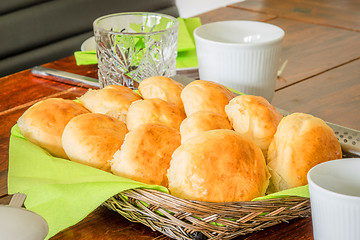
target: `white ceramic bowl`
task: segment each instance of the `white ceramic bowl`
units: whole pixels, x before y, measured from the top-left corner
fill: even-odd
[[[31,211],[22,208],[0,205],[0,239],[15,240],[43,240],[47,236],[48,230],[48,225],[46,221],[39,215]]]
[[[214,81],[247,94],[258,95],[265,97],[269,101],[271,101],[274,93],[282,46],[282,42],[285,33],[280,27],[267,23],[252,21],[223,21],[203,25],[194,30],[194,34],[198,58],[200,79],[205,80]]]
[[[94,51],[96,50],[96,46],[95,37],[93,36],[84,41],[81,45],[81,51]]]
[[[312,218],[313,224],[314,240],[360,240],[360,158],[349,158],[326,162],[313,167],[308,173],[308,179],[310,195]]]

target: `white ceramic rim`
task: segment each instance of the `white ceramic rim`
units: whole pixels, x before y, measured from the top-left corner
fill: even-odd
[[[93,24],[93,28],[101,29],[101,30],[112,34],[127,35],[153,35],[170,31],[176,28],[178,28],[179,24],[179,21],[174,17],[166,14],[150,12],[124,12],[122,13],[116,13],[102,16],[94,20]],[[97,25],[98,23],[99,22],[112,17],[122,16],[126,16],[127,15],[134,15],[145,16],[143,15],[152,16],[159,16],[167,18],[173,21],[174,21],[174,25],[164,30],[156,31],[152,32],[136,33],[127,33],[115,31],[110,31]]]
[[[326,193],[326,194],[333,195],[337,197],[345,198],[354,200],[359,201],[360,199],[360,197],[349,195],[344,194],[332,191],[327,189],[320,186],[312,180],[311,175],[316,169],[328,164],[336,164],[341,161],[352,161],[350,160],[360,161],[360,158],[345,158],[341,159],[333,160],[321,163],[317,165],[310,169],[307,175],[307,178],[309,185],[310,186]]]
[[[88,38],[81,44],[80,49],[82,51],[95,51],[96,49],[96,47],[95,36],[92,36]],[[92,46],[90,47],[88,46]],[[93,46],[93,49],[92,47]]]
[[[194,37],[200,39],[204,41],[221,45],[232,46],[244,46],[242,47],[259,46],[274,43],[281,41],[284,38],[285,34],[284,30],[279,27],[275,25],[263,22],[256,21],[240,20],[234,20],[230,21],[222,21],[214,22],[202,25],[198,27],[194,30]],[[277,38],[270,40],[262,42],[250,43],[252,44],[246,43],[231,43],[212,40],[203,37],[198,34],[198,31],[203,28],[208,27],[212,25],[225,24],[229,23],[231,22],[248,23],[253,24],[257,24],[273,28],[279,30],[280,34]]]

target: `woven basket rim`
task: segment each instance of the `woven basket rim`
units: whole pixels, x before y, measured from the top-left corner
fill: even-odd
[[[182,199],[167,193],[156,190],[139,188],[124,191],[108,199],[104,204],[108,208],[117,212],[129,220],[135,222],[141,223],[174,239],[230,239],[269,227],[293,219],[301,217],[308,217],[310,214],[310,199],[305,197],[292,197],[265,199],[257,201],[225,202],[226,203],[206,202]]]

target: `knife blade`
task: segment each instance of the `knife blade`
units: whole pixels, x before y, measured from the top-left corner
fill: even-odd
[[[95,87],[99,88],[100,86],[98,79],[80,75],[63,71],[55,69],[45,67],[41,66],[36,66],[32,68],[31,69],[31,73],[36,76],[39,77],[60,82],[78,86],[87,87]]]

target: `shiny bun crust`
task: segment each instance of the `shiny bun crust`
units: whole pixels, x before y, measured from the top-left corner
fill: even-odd
[[[158,98],[141,100],[132,103],[128,110],[127,119],[126,121],[129,131],[133,130],[137,127],[143,124],[148,123],[156,123],[165,125],[179,130],[181,122],[186,118],[185,114],[176,106]]]
[[[326,161],[342,158],[342,154],[341,147],[333,131],[323,120],[304,113],[294,113],[283,118],[279,124],[278,129],[269,147],[268,154],[268,166],[272,177],[269,192],[279,191],[308,184],[307,183],[307,173],[313,166]]]
[[[231,130],[232,127],[227,117],[225,117],[216,113],[205,111],[200,111],[192,114],[185,119],[180,126],[181,142],[184,143],[188,139],[202,132],[210,130],[221,129],[227,129]]]
[[[120,150],[116,152],[111,162],[111,171],[116,175],[149,184],[153,184],[167,186],[168,182],[166,175],[166,172],[170,164],[171,156],[174,151],[180,144],[180,135],[178,130],[162,125],[161,124],[149,124],[144,124],[132,131],[128,133]]]
[[[184,85],[168,77],[160,76],[155,76],[145,79],[140,82],[138,89],[143,98],[146,99],[159,98],[167,102],[175,105],[184,112],[184,107],[180,96],[183,89]]]
[[[54,156],[64,158],[68,158],[62,147],[61,138],[64,129],[67,124],[72,118],[81,114],[90,112],[80,104],[74,101],[57,98],[49,98],[35,104],[25,111],[22,116],[18,119],[17,123],[24,137],[31,142],[45,149]]]
[[[260,96],[246,95],[242,95],[236,97],[231,100],[227,106],[225,106],[225,110],[234,130],[249,137],[254,140],[257,145],[259,145],[263,152],[265,157],[269,146],[277,129],[279,123],[283,116],[264,98]]]
[[[185,199],[213,202],[247,201],[257,197],[263,196],[268,186],[269,178],[269,173],[266,166],[265,160],[260,148],[251,140],[231,130],[220,129],[203,132],[189,139],[177,149],[173,154],[169,169],[167,174],[169,182],[169,189],[172,195]]]
[[[101,113],[118,119],[124,122],[126,121],[126,116],[128,109],[132,102],[138,100],[142,99],[139,95],[130,89],[124,86],[116,85],[109,85],[102,89],[96,90],[90,90],[78,99],[87,109],[94,113]]]
[[[110,161],[115,152],[121,147],[126,134],[128,131],[125,124],[119,120],[103,114],[93,113],[87,113],[89,114],[84,114],[71,119],[65,128],[62,137],[62,141],[63,147],[70,160],[94,167],[106,171],[110,171]]]
[[[186,114],[188,116],[195,112],[202,111],[208,111],[212,112],[217,113],[226,117],[225,109],[224,108],[235,95],[229,90],[225,87],[221,85],[214,82],[202,80],[196,80],[187,85],[183,90],[181,94],[181,98],[183,102]]]

